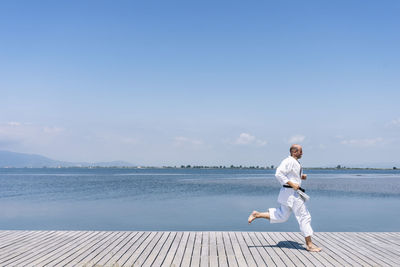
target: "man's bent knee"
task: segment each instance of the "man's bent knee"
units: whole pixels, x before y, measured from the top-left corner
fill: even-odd
[[[291,213],[289,209],[286,209],[281,207],[281,208],[276,209],[274,208],[269,209],[270,218],[270,222],[273,223],[281,223],[286,222],[289,218]]]

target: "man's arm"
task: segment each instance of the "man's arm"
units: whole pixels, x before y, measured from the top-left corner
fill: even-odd
[[[289,179],[287,177],[289,170],[288,172],[290,162],[289,162],[286,160],[285,160],[281,162],[281,163],[278,167],[276,171],[275,176],[280,183],[282,185],[287,184],[288,181],[289,183]]]
[[[299,189],[299,185],[290,181],[289,180],[287,176],[293,166],[292,167],[292,162],[291,162],[288,160],[284,160],[279,166],[276,171],[276,173],[275,175],[278,180],[281,184],[281,185],[285,185],[286,184],[291,186],[294,190],[298,190]]]

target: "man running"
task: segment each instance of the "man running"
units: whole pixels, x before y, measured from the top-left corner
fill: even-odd
[[[307,175],[303,173],[301,165],[298,161],[302,156],[302,146],[295,144],[290,147],[290,156],[282,161],[278,168],[277,168],[275,176],[283,187],[281,189],[278,198],[278,202],[282,205],[278,208],[271,208],[266,212],[253,211],[247,220],[249,224],[257,218],[264,218],[270,220],[270,223],[281,223],[287,221],[293,211],[299,224],[301,232],[305,238],[307,250],[311,252],[318,252],[322,250],[312,243],[311,237],[313,233],[311,226],[311,216],[306,206],[304,201],[297,192],[301,185],[301,181],[306,179]]]

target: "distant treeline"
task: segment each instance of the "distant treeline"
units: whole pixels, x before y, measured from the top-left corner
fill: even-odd
[[[180,168],[188,168],[207,169],[227,169],[225,168],[232,169],[274,169],[274,165],[268,166],[245,166],[241,165],[237,166],[233,165],[227,166],[219,165],[221,166],[212,166],[196,165],[190,166],[192,165],[181,165]],[[163,168],[177,168],[176,166],[172,167],[168,166],[163,166]]]
[[[54,169],[72,169],[76,168],[87,169],[251,169],[270,170],[275,168],[275,165],[267,166],[245,166],[241,165],[235,166],[236,165],[224,166],[222,165],[218,166],[196,165],[183,165],[179,166],[161,166],[163,167],[155,166],[64,166],[50,167],[46,166],[38,167],[21,167],[27,169],[45,168]],[[335,167],[305,167],[302,169],[327,170],[338,170],[336,169],[345,170],[400,170],[400,168],[395,167],[389,168],[384,168],[362,167],[349,167],[338,165]],[[22,168],[20,167],[0,166],[0,168],[7,169]]]

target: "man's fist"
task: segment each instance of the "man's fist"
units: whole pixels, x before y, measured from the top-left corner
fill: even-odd
[[[306,180],[307,179],[307,175],[306,174],[302,174],[301,178],[302,180]]]
[[[293,185],[291,185],[294,190],[298,190],[300,187],[298,184],[294,183],[291,184]]]
[[[293,182],[289,181],[286,183],[294,189],[294,190],[298,190],[300,186],[298,186],[300,185]]]

